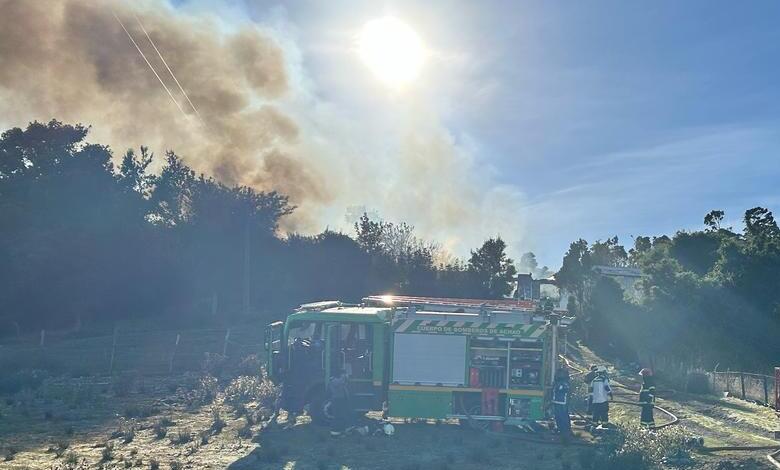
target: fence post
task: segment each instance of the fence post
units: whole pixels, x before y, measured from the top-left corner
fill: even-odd
[[[177,333],[174,348],[170,359],[169,366],[169,374],[172,374],[175,355],[177,351],[180,340],[180,335],[181,334]]]
[[[45,338],[46,334],[45,329],[42,329],[40,335],[40,346],[42,349],[45,345]]]
[[[114,365],[115,355],[117,339],[118,328],[119,327],[115,326],[113,334],[112,345],[109,368],[109,375],[110,377],[113,373],[113,369]]]
[[[745,386],[744,377],[744,373],[742,372],[740,372],[740,379],[741,387],[742,399],[745,400],[746,398]]]
[[[730,372],[727,370],[726,374],[725,372],[726,382],[726,391],[729,396],[731,392],[730,387]]]
[[[225,356],[227,351],[228,343],[231,331],[230,327],[229,329],[228,327],[224,340],[223,349],[222,355]]]

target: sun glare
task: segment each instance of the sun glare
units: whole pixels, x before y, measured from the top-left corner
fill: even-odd
[[[357,45],[360,57],[377,78],[392,88],[399,88],[415,80],[418,76],[425,59],[426,53],[422,41],[412,28],[405,23],[393,17],[386,17],[370,21],[364,25],[358,37]]]

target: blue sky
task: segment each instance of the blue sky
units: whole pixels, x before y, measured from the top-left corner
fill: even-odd
[[[582,237],[591,241],[617,235],[629,246],[633,235],[652,235],[699,227],[706,211],[724,208],[729,222],[737,226],[743,210],[758,205],[780,209],[778,152],[780,144],[780,3],[774,1],[728,2],[724,1],[454,2],[273,2],[245,0],[214,6],[207,2],[181,2],[180,9],[209,10],[231,21],[251,20],[273,32],[292,59],[291,68],[304,96],[291,100],[290,111],[305,122],[313,110],[327,109],[328,120],[340,123],[337,131],[313,119],[309,126],[322,137],[379,160],[403,148],[404,129],[424,114],[422,127],[438,134],[457,158],[432,161],[432,165],[461,165],[466,174],[442,172],[454,185],[475,187],[461,199],[486,197],[474,210],[496,215],[438,228],[425,223],[429,215],[419,206],[406,213],[386,201],[387,195],[360,201],[361,195],[338,199],[325,216],[334,219],[346,203],[367,204],[394,219],[406,218],[432,237],[447,237],[449,232],[479,228],[468,242],[497,233],[509,239],[513,255],[533,249],[544,264],[557,266],[570,241]],[[402,93],[391,93],[372,81],[348,46],[363,23],[388,14],[409,23],[433,52],[416,83]],[[423,173],[417,184],[437,189],[434,173]],[[393,173],[391,157],[378,167]],[[510,203],[496,209],[502,196]]]

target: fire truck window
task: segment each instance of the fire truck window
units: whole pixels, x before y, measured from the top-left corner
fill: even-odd
[[[367,379],[372,377],[372,352],[373,342],[372,325],[349,323],[343,323],[340,328],[342,344],[341,342],[344,364],[348,375],[353,378],[365,378]]]
[[[296,338],[309,341],[316,338],[315,337],[316,324],[313,322],[303,322],[301,323],[297,323],[292,326],[289,333],[288,340],[288,344],[292,345]]]

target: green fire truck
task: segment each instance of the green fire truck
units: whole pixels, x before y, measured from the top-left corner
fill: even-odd
[[[268,325],[265,336],[266,366],[271,379],[298,394],[314,420],[318,419],[324,400],[327,380],[343,371],[347,373],[353,406],[360,411],[383,410],[387,416],[409,418],[458,419],[484,423],[495,421],[510,425],[520,425],[545,418],[551,382],[556,367],[560,334],[570,322],[565,312],[542,308],[539,300],[484,300],[393,296],[371,296],[357,306],[335,301],[311,303],[300,306],[285,320]]]

